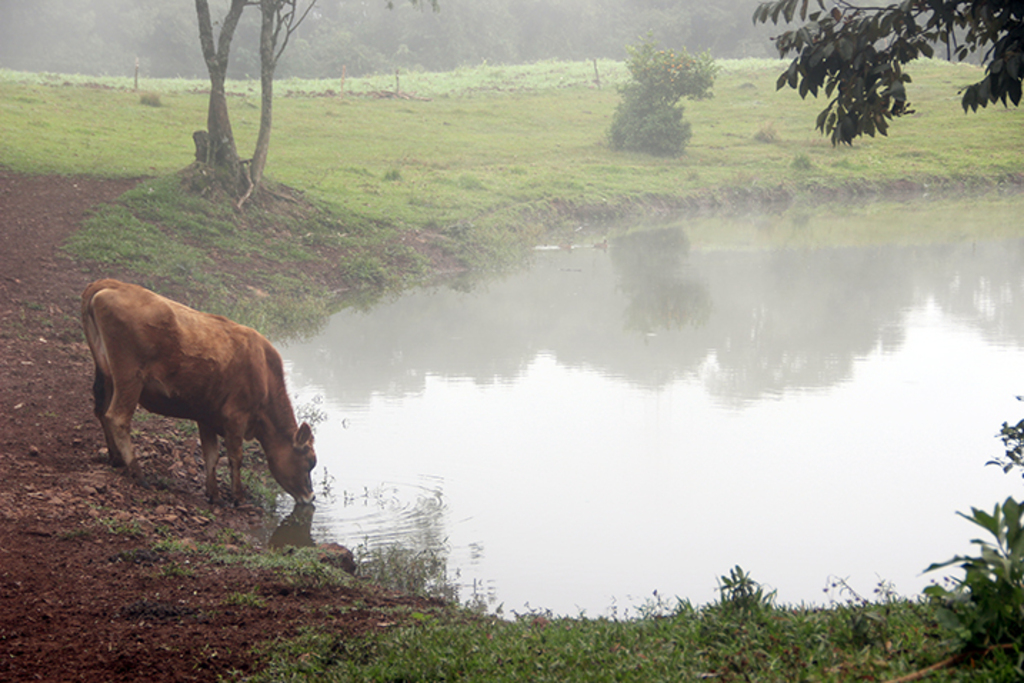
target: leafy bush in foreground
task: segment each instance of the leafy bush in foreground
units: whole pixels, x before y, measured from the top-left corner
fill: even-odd
[[[923,591],[941,605],[938,614],[941,622],[952,630],[965,647],[980,648],[1019,641],[1024,634],[1024,528],[1021,517],[1022,506],[1011,497],[1001,505],[997,504],[991,514],[972,507],[972,515],[959,514],[989,532],[995,539],[995,544],[978,539],[971,542],[981,547],[978,557],[957,556],[946,562],[931,565],[927,572],[958,563],[965,571],[964,579],[956,580],[951,590],[934,584]]]

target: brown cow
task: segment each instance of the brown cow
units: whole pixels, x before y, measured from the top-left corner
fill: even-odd
[[[223,436],[231,469],[233,496],[240,503],[243,493],[240,472],[243,440],[256,438],[263,447],[272,475],[298,503],[310,503],[314,497],[310,474],[316,462],[310,425],[297,425],[285,387],[281,356],[260,333],[220,316],[199,312],[135,285],[105,278],[89,285],[82,294],[82,316],[85,335],[97,367],[94,384],[95,412],[103,428],[111,460],[116,465],[125,465],[140,482],[145,483],[130,440],[130,422],[138,404],[153,413],[196,421],[205,463],[207,496],[214,501],[219,498],[215,469],[219,457],[218,436]]]

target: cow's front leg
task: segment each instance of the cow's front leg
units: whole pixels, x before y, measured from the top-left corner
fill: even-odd
[[[225,436],[225,443],[231,472],[232,486],[232,491],[236,505],[242,505],[244,498],[244,491],[240,473],[242,461],[242,454],[243,438],[239,435],[229,432]]]
[[[212,502],[217,502],[220,498],[216,474],[216,469],[219,458],[219,450],[218,437],[215,430],[205,424],[198,424],[201,446],[204,462],[206,478],[205,486],[208,499]]]

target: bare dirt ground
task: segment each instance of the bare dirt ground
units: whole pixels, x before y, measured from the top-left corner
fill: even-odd
[[[147,419],[135,441],[145,472],[167,483],[164,489],[142,489],[107,463],[102,434],[91,410],[92,360],[81,334],[79,293],[98,277],[130,275],[75,262],[60,253],[59,245],[77,229],[90,207],[113,200],[136,181],[70,177],[21,176],[0,170],[0,681],[213,681],[232,672],[250,673],[260,666],[254,647],[269,640],[291,637],[310,624],[346,637],[395,623],[394,606],[426,607],[422,599],[388,594],[374,587],[299,588],[271,572],[189,560],[189,555],[152,552],[154,541],[168,537],[195,544],[231,537],[224,529],[246,530],[259,522],[261,513],[255,506],[211,508],[204,498],[195,444],[163,419]],[[232,594],[257,594],[256,606],[240,605],[225,599]]]

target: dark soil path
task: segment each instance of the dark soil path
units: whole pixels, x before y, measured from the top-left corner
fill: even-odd
[[[204,497],[194,441],[181,435],[170,420],[150,418],[136,441],[144,471],[167,483],[164,489],[143,490],[106,462],[102,435],[91,408],[92,360],[80,334],[79,295],[89,281],[106,276],[131,278],[127,270],[119,272],[73,261],[60,253],[59,245],[78,228],[91,206],[113,200],[136,181],[70,177],[21,176],[0,170],[0,681],[213,681],[232,672],[251,672],[260,664],[252,648],[266,641],[296,635],[303,626],[315,625],[346,636],[394,624],[393,606],[425,607],[420,599],[391,595],[371,586],[355,588],[299,588],[273,573],[191,559],[189,555],[151,551],[156,540],[169,537],[189,545],[224,539],[259,522],[261,513],[255,506],[210,509]],[[232,594],[256,594],[253,607],[225,599]]]

